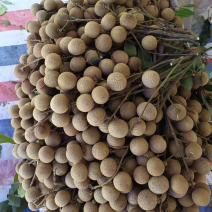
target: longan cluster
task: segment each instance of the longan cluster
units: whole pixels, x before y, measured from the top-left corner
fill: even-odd
[[[193,87],[191,91],[183,87],[179,82],[172,88],[170,98],[161,109],[157,103],[163,101],[163,94],[173,82],[168,82],[159,90],[162,80],[162,75],[156,68],[146,67],[143,71],[140,57],[128,55],[124,50],[124,42],[131,39],[133,31],[146,22],[150,28],[162,28],[161,24],[154,19],[150,19],[149,15],[161,21],[168,21],[181,28],[183,19],[175,15],[167,0],[159,0],[155,2],[150,0],[140,0],[139,5],[131,0],[72,0],[66,5],[60,0],[44,0],[39,4],[32,4],[31,11],[39,21],[27,22],[25,28],[30,33],[27,39],[28,52],[20,56],[20,64],[15,67],[13,75],[22,81],[15,85],[16,94],[20,100],[18,105],[12,105],[8,112],[12,118],[11,124],[15,129],[13,138],[16,144],[12,151],[15,158],[22,159],[17,165],[16,170],[23,188],[26,192],[25,196],[31,210],[36,211],[45,204],[47,211],[62,212],[113,212],[118,211],[126,212],[158,211],[176,212],[199,211],[197,206],[206,206],[210,201],[210,189],[206,184],[206,174],[210,172],[212,159],[212,147],[209,143],[212,130],[210,111],[204,107],[201,101],[202,87],[210,83],[206,72],[197,72],[194,77]],[[153,36],[141,34],[138,38],[139,45],[148,52],[156,50],[160,41]],[[48,20],[48,16],[51,11],[56,12]],[[149,16],[144,16],[141,7],[147,12]],[[208,92],[205,97],[212,95]]]

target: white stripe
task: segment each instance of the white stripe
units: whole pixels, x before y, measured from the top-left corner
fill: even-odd
[[[4,46],[8,46],[17,45],[26,44],[27,35],[28,37],[29,33],[25,30],[10,30],[12,31],[8,31],[0,32],[0,47]]]
[[[42,1],[40,0],[20,0],[22,1],[18,0],[7,0],[9,1],[13,4],[11,5],[6,5],[7,9],[8,8],[7,12],[15,11],[20,10],[30,9],[31,5],[35,3],[39,3]],[[69,1],[67,0],[61,0],[65,3],[66,3]]]
[[[18,80],[13,74],[14,69],[16,65],[10,65],[8,66],[0,66],[0,82],[2,82],[13,81]]]
[[[16,104],[17,106],[18,102],[19,101],[11,101],[13,102],[1,103],[0,104],[0,120],[7,119],[11,119],[11,118],[8,113],[8,111],[10,107],[11,106]]]

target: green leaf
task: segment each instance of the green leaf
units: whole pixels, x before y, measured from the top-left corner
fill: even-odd
[[[187,89],[187,90],[191,90],[191,89],[193,86],[193,76],[189,76],[189,77],[181,79],[180,81],[181,85]]]
[[[7,11],[8,8],[4,5],[2,3],[1,8],[6,11]]]
[[[53,15],[57,12],[50,12],[48,13],[47,13],[44,19],[44,21],[46,21],[50,19],[52,15]]]
[[[211,91],[212,93],[212,85],[208,85],[208,84],[202,87],[207,91]]]
[[[137,50],[134,44],[129,42],[125,42],[124,49],[124,50],[128,55],[130,57],[137,56]]]
[[[10,205],[18,207],[20,206],[20,202],[21,198],[16,196],[12,194],[8,194],[7,197],[8,201],[9,201],[8,205]]]
[[[182,6],[183,7],[192,8],[197,6],[194,4],[190,4]]]
[[[7,1],[3,1],[4,4],[11,5],[12,3]]]
[[[0,155],[1,157],[2,146],[1,144],[0,147]]]
[[[4,9],[0,8],[0,15],[6,14],[5,13],[6,11]]]
[[[8,20],[4,20],[3,23],[7,25],[11,25],[11,24]]]
[[[13,212],[22,212],[28,207],[28,203],[26,202],[25,198],[20,198],[20,206],[18,207],[12,206]]]
[[[3,211],[3,208],[8,204],[8,200],[1,202],[0,205],[0,211]]]
[[[142,64],[141,69],[143,70],[148,67],[152,65],[153,64],[151,55],[149,53],[145,52],[144,52],[141,50],[138,51],[138,56],[141,61]]]
[[[94,66],[98,67],[101,60],[99,57],[93,57],[89,59],[90,64]]]
[[[14,177],[13,183],[15,184],[15,183],[19,182],[18,178],[18,174],[16,173]]]
[[[12,207],[11,205],[6,205],[1,212],[13,212]]]
[[[196,15],[194,14],[195,13],[187,9],[181,8],[179,10],[175,12],[176,15],[182,17],[186,18],[192,16]]]
[[[10,137],[0,133],[0,143],[7,143],[16,144]]]
[[[19,183],[14,183],[16,184],[12,184],[10,190],[9,189],[9,194],[13,194],[17,191],[19,187]]]
[[[20,182],[18,192],[19,197],[23,198],[25,195],[25,191],[22,187],[22,184]]]
[[[40,93],[38,91],[34,91],[35,95],[39,95]]]
[[[212,115],[212,111],[204,96],[203,94],[203,90],[201,93],[201,94],[203,102],[210,113],[211,117]]]

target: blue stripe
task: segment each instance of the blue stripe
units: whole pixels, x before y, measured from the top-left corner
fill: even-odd
[[[19,57],[23,54],[27,53],[27,45],[25,44],[21,44],[23,45],[18,45],[8,46],[0,47],[0,66],[5,66],[19,64]]]
[[[14,128],[11,126],[11,119],[3,119],[5,120],[0,120],[0,133],[4,134],[10,137],[13,137]]]

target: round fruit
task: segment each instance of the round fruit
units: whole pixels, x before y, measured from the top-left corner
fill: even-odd
[[[155,49],[156,49],[157,45],[157,43],[158,43],[156,38],[154,36],[150,35],[146,36],[142,39],[141,45],[142,43],[143,48],[149,51],[151,51]],[[157,79],[158,81],[158,76]]]
[[[153,176],[159,176],[163,174],[165,170],[165,166],[163,162],[158,158],[154,157],[153,157],[149,159],[146,166],[147,167],[147,171]]]
[[[186,114],[186,111],[185,107],[179,104],[173,104],[169,106],[167,110],[167,114],[170,119],[175,121],[179,121],[185,118]]]

